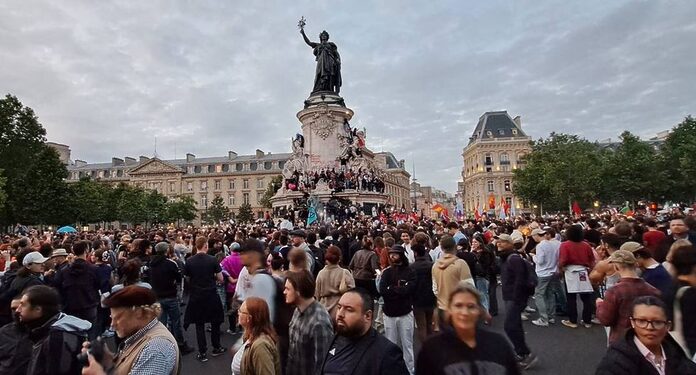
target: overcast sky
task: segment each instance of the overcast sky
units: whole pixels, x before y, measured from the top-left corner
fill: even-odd
[[[190,152],[200,157],[225,155],[230,150],[249,155],[257,148],[273,152],[290,152],[290,138],[301,128],[296,116],[312,88],[315,62],[310,48],[304,44],[296,26],[301,15],[307,18],[306,32],[314,41],[325,28],[342,56],[343,98],[356,113],[351,125],[367,128],[367,146],[376,151],[391,151],[411,169],[414,162],[418,181],[454,193],[462,164],[461,153],[481,113],[507,109],[511,116],[521,115],[524,131],[535,138],[546,137],[550,131],[576,133],[592,140],[616,137],[625,129],[647,138],[676,124],[689,114],[696,114],[696,1],[452,1],[448,2],[404,1],[83,1],[7,0],[0,2],[0,93],[10,93],[35,110],[51,141],[69,144],[74,159],[105,163],[113,157],[153,155],[156,135],[158,156],[169,159]]]

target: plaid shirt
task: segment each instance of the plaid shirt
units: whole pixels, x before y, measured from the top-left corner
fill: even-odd
[[[152,375],[157,374],[168,375],[173,372],[177,359],[177,348],[169,341],[163,338],[157,337],[147,343],[138,356],[128,374],[131,375]],[[119,347],[119,353],[138,340],[148,331],[154,327],[160,320],[154,318],[151,322],[124,341]]]
[[[319,302],[315,301],[302,312],[295,308],[289,328],[289,349],[286,372],[286,375],[305,375],[317,373],[328,350],[334,335],[331,319],[326,309]]]

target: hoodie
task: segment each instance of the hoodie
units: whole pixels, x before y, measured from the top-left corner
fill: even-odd
[[[473,287],[475,284],[470,269],[466,262],[455,255],[451,253],[446,253],[434,263],[432,270],[432,274],[433,292],[437,298],[438,309],[445,310],[447,306],[449,297],[451,293],[461,280],[470,283]]]
[[[65,313],[73,315],[89,320],[96,318],[96,309],[100,301],[100,282],[96,266],[88,263],[85,259],[78,258],[68,267],[62,271],[56,274],[55,283],[61,295]]]
[[[178,290],[177,284],[182,281],[182,276],[179,267],[176,262],[161,255],[157,255],[151,258],[150,267],[148,271],[150,276],[150,283],[158,299],[176,298]]]
[[[394,264],[383,271],[379,285],[379,291],[384,300],[383,310],[385,315],[389,317],[397,317],[406,315],[412,311],[412,301],[416,286],[416,275],[414,270],[410,267],[406,254],[402,253],[400,255],[401,260],[398,264]]]

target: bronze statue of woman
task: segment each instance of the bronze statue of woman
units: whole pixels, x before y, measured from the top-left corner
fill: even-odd
[[[313,52],[316,57],[317,64],[316,68],[314,86],[312,94],[317,92],[324,91],[339,93],[342,82],[340,70],[341,68],[340,56],[337,50],[337,46],[333,42],[329,42],[329,34],[323,30],[319,36],[321,42],[311,42],[306,35],[302,27],[300,27],[301,33],[307,45],[313,48]]]

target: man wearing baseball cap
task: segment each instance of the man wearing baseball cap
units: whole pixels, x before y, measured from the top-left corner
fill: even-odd
[[[637,276],[637,262],[635,257],[630,251],[624,250],[617,250],[608,257],[608,263],[614,266],[615,270],[621,277],[615,286],[606,291],[604,301],[599,297],[596,301],[597,310],[596,315],[602,325],[610,327],[609,344],[613,343],[623,337],[627,329],[631,327],[629,318],[632,312],[632,304],[635,299],[642,296],[651,296],[660,297],[660,292],[656,289]]]
[[[2,303],[9,307],[11,300],[21,295],[23,291],[32,286],[39,285],[44,285],[44,283],[41,279],[44,267],[44,263],[49,259],[44,257],[36,250],[25,255],[21,262],[22,266],[17,272],[9,287],[0,297]]]
[[[527,284],[527,267],[524,260],[515,249],[515,240],[510,234],[501,234],[495,237],[498,254],[501,259],[501,279],[503,299],[505,304],[506,314],[504,325],[504,330],[514,347],[518,363],[523,369],[529,369],[537,363],[537,357],[530,350],[526,342],[525,333],[523,328],[521,315],[525,308],[530,294]]]
[[[539,319],[531,321],[535,325],[544,327],[551,323],[555,323],[556,304],[555,297],[556,293],[562,291],[560,281],[558,277],[558,266],[559,254],[561,243],[555,239],[555,234],[552,228],[535,228],[531,233],[532,238],[537,242],[533,256],[535,265],[535,269],[538,279],[538,284],[535,290],[534,300],[539,314]]]
[[[673,282],[672,277],[664,267],[654,259],[648,248],[637,242],[632,241],[628,241],[621,246],[620,249],[629,251],[636,257],[637,265],[642,271],[641,278],[660,291],[663,297],[673,293]]]
[[[120,338],[124,339],[117,353],[113,354],[104,348],[105,355],[100,364],[90,353],[89,357],[89,367],[83,369],[82,375],[129,374],[134,369],[139,369],[139,373],[143,373],[169,375],[178,374],[179,352],[176,340],[165,326],[158,319],[161,309],[154,292],[150,289],[135,285],[131,285],[123,288],[109,296],[103,303],[111,309],[112,326]],[[87,352],[90,344],[86,342],[83,346],[83,352]]]

